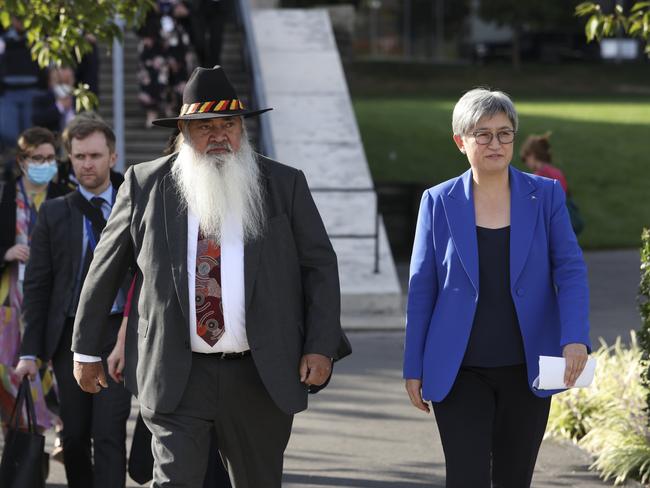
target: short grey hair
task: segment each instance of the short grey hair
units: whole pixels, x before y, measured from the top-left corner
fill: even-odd
[[[491,118],[499,113],[505,114],[513,125],[513,128],[516,132],[518,128],[518,115],[512,101],[507,94],[501,91],[494,91],[484,88],[477,88],[469,91],[462,96],[456,104],[453,111],[452,122],[452,127],[454,135],[465,135],[475,128],[481,119],[485,117]]]

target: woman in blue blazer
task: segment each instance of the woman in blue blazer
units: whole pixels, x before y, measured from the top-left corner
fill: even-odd
[[[587,272],[566,208],[564,191],[557,181],[520,172],[510,166],[518,119],[513,103],[503,92],[475,89],[463,95],[454,108],[452,124],[456,146],[469,159],[470,169],[463,174],[423,192],[410,268],[404,364],[404,377],[412,405],[428,413],[431,400],[446,457],[447,487],[481,487],[519,488],[530,486],[537,454],[546,425],[552,391],[535,391],[531,385],[537,376],[539,355],[566,357],[565,385],[572,386],[586,364],[589,343]]]

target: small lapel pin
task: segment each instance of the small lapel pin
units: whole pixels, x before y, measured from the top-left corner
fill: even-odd
[[[534,199],[532,200],[536,199],[536,196],[532,195],[534,196],[531,196],[531,199]]]

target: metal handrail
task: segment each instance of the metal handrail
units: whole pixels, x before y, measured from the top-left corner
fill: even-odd
[[[248,67],[251,76],[252,88],[253,105],[255,109],[259,109],[268,107],[262,81],[261,70],[261,65],[253,31],[252,16],[251,14],[252,10],[250,0],[238,0],[236,3],[239,23],[243,31],[245,40],[244,45],[244,59]],[[272,128],[268,116],[258,117],[259,125],[259,138],[260,152],[264,154],[270,158],[275,159],[275,149],[272,136]]]
[[[347,239],[374,239],[374,273],[378,274],[380,270],[379,265],[379,240],[380,218],[378,207],[378,198],[375,198],[375,213],[374,232],[365,234],[361,233],[343,234],[328,234],[330,238]],[[363,187],[359,188],[351,187],[313,187],[309,189],[313,193],[376,193],[375,187]]]

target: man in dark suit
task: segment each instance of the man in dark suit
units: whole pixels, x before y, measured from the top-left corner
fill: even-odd
[[[73,376],[71,347],[73,326],[81,289],[102,228],[111,211],[116,194],[109,177],[110,168],[116,163],[115,138],[111,129],[104,122],[81,116],[70,123],[64,142],[80,185],[77,190],[63,197],[42,203],[32,240],[32,247],[25,274],[23,312],[25,330],[21,346],[21,359],[15,371],[21,377],[27,374],[33,378],[37,373],[35,357],[52,362],[58,385],[65,469],[69,488],[123,488],[125,484],[126,463],[125,458],[126,421],[130,412],[130,395],[123,386],[113,382],[99,395],[94,396],[80,390]],[[120,324],[124,300],[123,290],[114,290],[108,309],[94,318],[103,324],[103,332],[97,339],[99,357],[105,358],[112,349]]]
[[[137,266],[134,303],[127,329],[125,382],[138,392],[143,418],[154,436],[154,487],[201,487],[206,465],[211,426],[215,427],[220,450],[235,488],[280,488],[284,450],[288,442],[294,414],[307,408],[307,389],[324,385],[330,376],[332,362],[351,352],[340,326],[340,296],[337,261],[302,172],[253,153],[248,142],[242,118],[270,110],[246,111],[221,67],[196,69],[186,85],[180,117],[156,120],[156,125],[181,128],[184,140],[179,153],[129,168],[84,287],[75,324],[73,351],[98,356],[105,324],[96,318],[110,307],[111,295],[117,290],[127,267]],[[75,375],[84,391],[98,392],[107,384],[101,362],[75,362]]]

